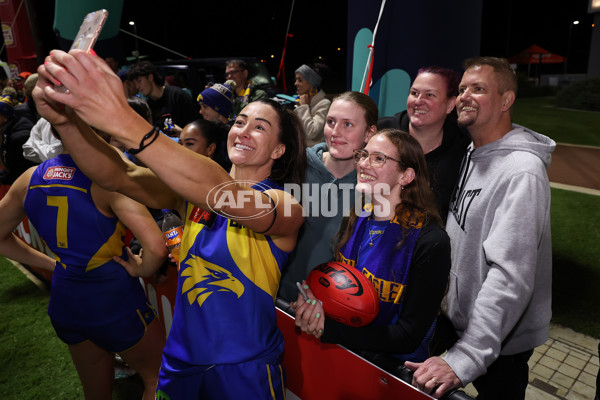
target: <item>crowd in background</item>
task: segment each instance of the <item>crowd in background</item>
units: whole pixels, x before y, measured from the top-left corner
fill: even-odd
[[[292,101],[272,98],[254,84],[244,60],[229,60],[223,67],[223,81],[207,85],[196,98],[173,77],[163,77],[151,62],[141,61],[128,68],[110,66],[95,55],[56,53],[34,74],[23,73],[14,83],[4,77],[0,106],[2,183],[26,188],[35,165],[49,165],[60,153],[71,153],[67,161],[103,190],[119,192],[152,210],[173,209],[185,220],[183,246],[178,260],[179,280],[174,324],[163,352],[160,374],[143,379],[149,387],[158,383],[157,395],[181,398],[203,394],[211,398],[243,395],[261,399],[266,392],[285,398],[285,374],[281,365],[282,339],[276,326],[272,301],[278,296],[291,303],[300,329],[326,343],[339,343],[351,349],[388,353],[414,371],[413,385],[437,397],[472,382],[483,399],[524,398],[528,372],[527,362],[535,347],[545,343],[550,319],[551,251],[549,211],[550,193],[546,171],[555,143],[547,137],[512,123],[511,114],[517,91],[516,75],[505,60],[485,56],[466,61],[464,74],[434,65],[419,69],[406,98],[406,109],[391,117],[380,117],[376,103],[367,95],[353,91],[328,96],[323,89],[329,69],[323,64],[303,64],[294,71],[297,94]],[[326,316],[326,311],[304,281],[314,266],[333,260],[342,261],[356,268],[376,284],[381,308],[378,318],[367,327],[351,328]],[[258,185],[234,185],[231,191],[251,190],[268,208],[270,213],[249,217],[260,205],[252,203],[244,209],[219,208],[209,196],[212,188],[245,178]],[[130,275],[154,276],[169,259],[144,267],[144,255],[119,248],[114,254]],[[211,280],[226,277],[237,298],[209,293],[203,283],[210,274]],[[327,199],[339,211],[333,216],[306,210],[309,198]],[[94,390],[81,365],[89,365],[73,356],[86,393]],[[70,328],[54,324],[58,335],[72,347],[79,341],[65,333]],[[296,199],[282,189],[291,183],[303,186]],[[89,89],[79,85],[91,73],[100,79]],[[19,197],[9,196],[0,206],[16,209]],[[357,211],[347,200],[363,199],[365,206]],[[89,94],[116,101],[101,106]],[[193,337],[200,331],[206,343],[194,343]],[[297,283],[305,287],[308,299],[299,294]],[[60,102],[73,109],[71,114],[56,105]],[[165,165],[165,153],[173,157],[172,166]],[[65,84],[67,93],[52,88]]]

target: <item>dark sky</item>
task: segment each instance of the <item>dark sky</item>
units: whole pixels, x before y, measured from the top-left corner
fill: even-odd
[[[563,1],[557,4],[548,1],[538,0],[512,0],[496,1],[484,0],[484,6],[482,22],[482,55],[511,56],[534,44],[554,53],[564,56],[569,56],[569,73],[585,73],[587,69],[587,64],[591,38],[593,15],[587,13],[589,0],[577,0]],[[572,25],[573,20],[580,20],[580,25]],[[571,34],[570,47],[569,49],[569,30]]]
[[[288,0],[221,1],[217,0],[171,0],[167,2],[154,0],[124,0],[121,28],[132,31],[127,22],[134,19],[139,36],[190,57],[243,56],[257,56],[267,60],[267,67],[273,75],[277,74],[292,2]],[[508,57],[535,43],[552,52],[565,56],[569,53],[569,73],[586,73],[593,16],[587,13],[588,0],[573,0],[561,2],[559,7],[542,0],[483,0],[481,43],[481,54]],[[291,36],[288,41],[286,59],[288,74],[301,64],[316,61],[319,56],[338,73],[345,74],[346,53],[347,9],[346,0],[295,0],[290,27]],[[46,48],[54,46],[51,29],[54,10],[53,0],[31,0],[38,11],[38,23]],[[179,58],[175,55],[139,40],[140,53],[152,55],[152,59]],[[130,54],[135,47],[133,39],[121,33],[124,53]],[[456,32],[448,32],[460,42],[460,21],[456,22]],[[374,0],[367,3],[379,8],[380,3]],[[578,25],[569,26],[576,19],[582,22]]]
[[[155,8],[150,5],[156,1],[128,0],[124,2],[123,25],[133,18],[138,25],[138,34],[155,40],[164,45],[192,57],[247,55],[257,56],[269,60],[269,68],[273,73],[277,72],[291,8],[292,0],[232,1],[206,1],[182,2],[186,6],[178,6],[181,0],[171,0],[168,8],[163,1]],[[560,2],[560,6],[552,5],[546,0],[483,0],[481,55],[506,56],[513,55],[531,45],[536,44],[552,52],[565,56],[570,53],[569,72],[586,72],[591,33],[592,15],[587,13],[589,0],[573,0]],[[310,62],[320,55],[331,65],[345,64],[347,17],[346,1],[316,0],[295,0],[290,29],[293,37],[288,40],[286,56],[286,68],[291,69],[303,63]],[[140,18],[140,9],[153,9],[154,17]],[[572,26],[570,52],[568,48],[569,26],[573,20],[580,20],[581,24]],[[457,31],[452,33],[460,40],[460,21],[457,21]],[[380,2],[372,1],[373,7],[379,7]],[[228,39],[232,32],[235,38]]]

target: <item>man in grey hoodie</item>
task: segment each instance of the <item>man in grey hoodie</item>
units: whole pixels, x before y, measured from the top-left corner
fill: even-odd
[[[477,57],[466,61],[457,101],[458,123],[468,129],[472,142],[461,167],[461,174],[451,202],[446,228],[451,240],[452,267],[448,291],[443,306],[444,313],[453,325],[457,340],[442,357],[432,357],[420,364],[407,362],[406,366],[414,371],[413,384],[436,398],[453,389],[472,382],[479,394],[479,399],[524,399],[528,380],[528,361],[535,347],[547,341],[551,309],[551,271],[550,188],[546,170],[556,143],[547,137],[511,122],[511,113],[517,90],[517,79],[506,60],[489,57]]]

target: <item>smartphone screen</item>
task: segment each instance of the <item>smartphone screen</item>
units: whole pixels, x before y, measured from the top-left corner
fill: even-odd
[[[108,17],[108,10],[102,9],[97,11],[91,12],[86,15],[74,40],[71,49],[80,49],[86,51],[92,49],[97,40],[104,25]]]

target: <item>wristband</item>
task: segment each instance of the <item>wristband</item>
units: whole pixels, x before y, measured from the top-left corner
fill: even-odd
[[[135,149],[131,148],[126,150],[128,151],[127,152],[134,155],[139,153],[149,146],[150,145],[156,140],[160,133],[160,131],[157,127],[153,127],[151,131],[146,134],[141,140],[140,143],[139,148]],[[147,143],[146,142],[147,140],[151,140]]]

